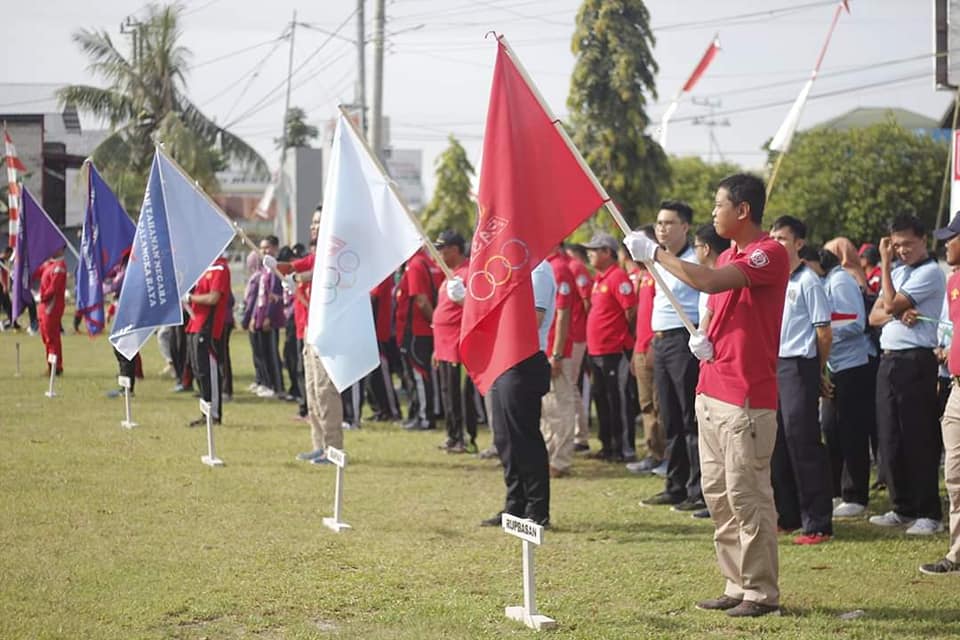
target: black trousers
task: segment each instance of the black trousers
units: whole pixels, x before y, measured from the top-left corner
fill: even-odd
[[[884,467],[890,499],[894,510],[904,517],[942,519],[942,508],[939,493],[939,466],[942,443],[937,416],[937,381],[938,363],[932,349],[913,349],[883,353],[881,357],[877,378],[876,407],[880,460]]]
[[[269,330],[259,330],[252,333],[256,346],[256,353],[261,358],[262,375],[264,379],[262,384],[279,394],[284,392],[284,388],[279,350],[279,330],[274,328]]]
[[[194,377],[200,389],[201,397],[210,404],[211,418],[218,424],[222,419],[222,373],[219,366],[222,361],[222,341],[213,340],[209,333],[197,333],[187,334],[189,346],[190,362]],[[212,375],[217,375],[217,392],[216,397],[212,397]],[[210,355],[214,356],[215,366],[211,369]]]
[[[377,416],[380,420],[398,419],[400,415],[399,405],[393,384],[390,361],[387,355],[388,342],[379,342],[380,365],[366,377],[366,385],[372,394]]]
[[[118,364],[119,375],[129,378],[130,382],[130,393],[132,394],[135,388],[136,372],[136,359],[129,360],[114,348],[114,354]]]
[[[284,340],[282,348],[282,361],[289,380],[289,385],[286,390],[289,395],[293,397],[302,397],[303,389],[299,384],[297,376],[298,346],[298,342],[296,336],[296,330],[294,318],[292,317],[286,321],[284,332]]]
[[[598,422],[598,436],[601,442],[601,455],[614,459],[622,459],[624,454],[624,443],[634,422],[629,413],[629,400],[627,396],[626,387],[628,377],[629,363],[622,352],[612,354],[598,355],[590,355],[592,374],[592,393],[596,406]]]
[[[683,328],[659,333],[653,341],[654,355],[654,383],[659,402],[659,417],[665,433],[665,454],[668,462],[665,491],[674,498],[702,501],[702,496],[698,440],[698,431],[694,404],[699,374],[699,362],[688,348],[689,333]]]
[[[494,442],[504,469],[504,479],[506,487],[506,499],[503,511],[515,516],[529,518],[541,523],[548,521],[550,492],[547,450],[540,429],[541,399],[548,392],[550,383],[550,368],[545,354],[540,351],[501,374],[490,387],[492,419]]]
[[[232,398],[234,393],[232,363],[230,349],[230,340],[233,330],[233,324],[224,325],[223,334],[220,342],[221,346],[221,353],[222,359],[221,364],[223,384],[222,394]]]
[[[438,365],[439,379],[443,400],[444,414],[448,442],[466,444],[469,435],[469,442],[475,442],[477,433],[477,416],[476,405],[474,401],[474,387],[469,375],[461,376],[462,366],[457,363],[440,361]]]
[[[298,415],[302,417],[307,416],[308,412],[306,394],[305,373],[303,357],[304,343],[303,339],[297,339],[297,352],[296,369],[297,383],[301,394],[297,396],[299,400],[298,407]]]
[[[190,353],[184,324],[173,327],[171,335],[171,355],[173,359],[173,364],[178,382],[182,383],[185,378],[185,374],[190,368]]]
[[[410,409],[410,419],[416,418],[431,425],[435,423],[435,392],[432,371],[433,336],[414,336],[407,336],[404,346],[403,353],[409,364],[410,372],[414,386]]]
[[[821,398],[821,422],[830,460],[832,487],[832,495],[841,497],[844,502],[867,505],[869,500],[870,470],[870,456],[869,441],[871,425],[875,424],[875,404],[868,400],[874,396],[874,381],[872,368],[869,363],[831,374],[834,387],[834,398]]]
[[[771,475],[779,527],[792,530],[801,527],[806,534],[820,533],[832,535],[832,493],[830,483],[831,475],[827,451],[821,440],[818,406],[820,375],[818,358],[779,358],[778,363],[778,385],[777,438],[771,462]]]

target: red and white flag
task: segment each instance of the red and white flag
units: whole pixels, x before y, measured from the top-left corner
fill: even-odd
[[[9,214],[8,243],[10,247],[15,248],[19,227],[20,195],[20,189],[19,174],[26,172],[26,168],[18,158],[15,146],[4,124],[3,130],[5,149],[5,155],[8,184],[8,208]]]
[[[704,74],[716,55],[720,48],[720,44],[719,35],[715,35],[713,39],[691,75],[677,94],[663,115],[660,123],[658,141],[661,147],[665,148],[667,139],[667,130],[669,121],[677,110],[684,94],[689,93]]]
[[[604,200],[586,173],[579,158],[558,129],[559,124],[547,110],[504,42],[499,41],[484,137],[478,197],[479,216],[474,236],[461,327],[461,358],[481,393],[485,393],[500,374],[540,350],[530,272],[558,243],[604,204]]]
[[[837,5],[824,43],[821,49],[810,77],[805,83],[800,93],[788,112],[787,116],[774,136],[769,146],[770,150],[784,153],[788,151],[799,123],[802,112],[820,68],[841,13],[844,9],[849,14],[848,0],[841,0]]]

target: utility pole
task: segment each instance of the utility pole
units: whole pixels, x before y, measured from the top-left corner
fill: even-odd
[[[282,139],[283,143],[281,154],[281,161],[285,154],[288,141],[287,137],[288,135],[287,118],[289,113],[292,87],[292,78],[294,55],[296,19],[296,10],[294,10],[291,23],[290,44],[288,60],[288,71],[284,112],[284,118]]]
[[[131,15],[126,17],[124,21],[120,23],[120,33],[123,35],[130,35],[132,39],[132,61],[134,68],[138,68],[141,58],[141,53],[143,34],[142,35],[143,24]]]
[[[715,150],[721,162],[726,161],[716,136],[715,131],[715,127],[729,127],[731,122],[727,119],[718,120],[713,117],[715,109],[720,107],[722,103],[719,99],[713,100],[706,98],[699,99],[695,97],[691,100],[694,105],[707,107],[710,112],[709,116],[706,118],[699,116],[693,119],[692,124],[708,127],[710,143],[710,150],[708,156],[708,162],[713,162],[713,156]]]
[[[375,0],[374,35],[374,68],[372,112],[370,127],[370,145],[378,158],[382,163],[383,159],[382,103],[383,85],[384,32],[385,22],[385,0]]]
[[[358,61],[357,80],[355,90],[354,101],[359,110],[360,120],[360,131],[367,136],[366,100],[365,81],[365,14],[364,8],[365,0],[357,0],[357,45]]]
[[[296,20],[296,10],[294,10],[291,25],[287,83],[283,119],[283,127],[281,152],[276,184],[278,206],[274,224],[275,234],[279,237],[282,244],[289,244],[292,240],[294,233],[293,227],[294,222],[289,216],[291,206],[285,206],[290,196],[285,178],[284,168],[288,144],[288,118],[290,107],[294,55]]]

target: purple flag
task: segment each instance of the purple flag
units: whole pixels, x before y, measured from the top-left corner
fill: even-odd
[[[31,296],[31,282],[38,275],[38,270],[46,260],[64,248],[67,242],[64,236],[25,186],[22,191],[22,207],[14,257],[14,274],[12,286],[13,317],[17,318],[22,312]]]

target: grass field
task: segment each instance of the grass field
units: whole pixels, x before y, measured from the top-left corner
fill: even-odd
[[[243,392],[253,376],[245,334],[234,337],[237,398],[225,406],[225,424],[217,430],[217,450],[228,466],[212,470],[199,462],[205,450],[204,431],[184,427],[198,412],[195,398],[170,393],[171,381],[159,378],[160,359],[153,340],[145,347],[147,379],[137,386],[134,413],[139,429],[121,430],[122,401],[103,397],[116,381],[116,364],[106,341],[65,335],[65,376],[57,381],[59,397],[47,400],[40,339],[0,333],[0,436],[0,638],[192,638],[531,638],[538,634],[504,618],[503,607],[521,603],[519,540],[476,524],[497,511],[504,495],[500,470],[496,463],[437,451],[441,433],[407,433],[395,425],[371,423],[346,435],[347,469],[343,518],[355,528],[337,535],[320,524],[331,513],[335,469],[296,462],[293,455],[309,447],[308,427],[292,420],[294,405],[257,399]],[[578,460],[573,477],[553,482],[552,528],[536,555],[539,606],[560,624],[550,638],[960,638],[960,581],[919,575],[916,565],[942,557],[948,543],[945,535],[918,540],[859,521],[837,524],[835,541],[813,548],[780,545],[784,617],[741,621],[693,609],[694,600],[718,595],[723,587],[713,557],[711,525],[668,510],[638,506],[638,500],[661,489],[659,480],[630,477],[620,466]],[[23,375],[14,378],[15,342],[21,343]],[[882,493],[871,505],[872,513],[887,509]],[[849,621],[838,616],[856,609],[864,614]]]

